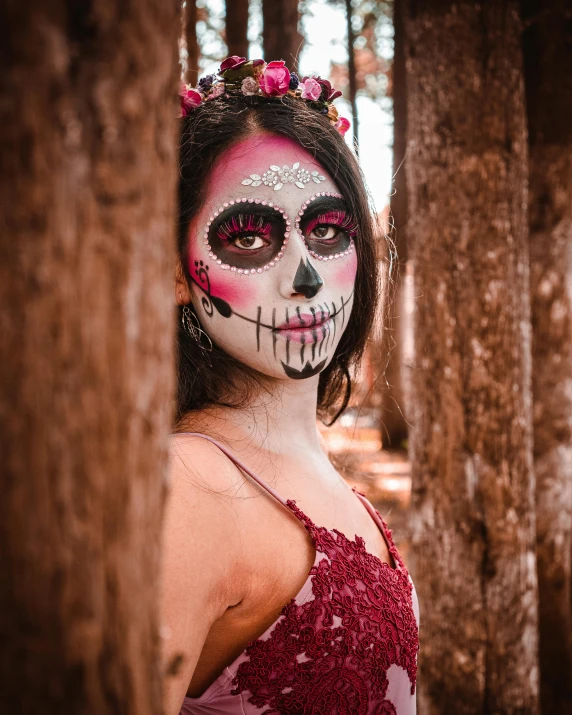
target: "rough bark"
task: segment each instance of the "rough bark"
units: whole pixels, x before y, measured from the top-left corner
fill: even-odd
[[[537,509],[537,564],[539,583],[540,661],[542,711],[551,715],[562,715],[572,712],[572,334],[572,44],[566,14],[568,3],[562,0],[524,2],[526,23],[530,23],[524,35],[525,69],[529,131],[530,226],[534,433]]]
[[[235,55],[243,57],[248,57],[249,44],[247,35],[249,11],[249,0],[226,0],[225,29],[226,42],[228,49],[228,56]]]
[[[415,396],[411,434],[414,575],[421,602],[420,698],[424,715],[448,713],[537,713],[539,680],[532,431],[529,275],[527,223],[527,147],[519,11],[517,2],[476,3],[408,0],[406,18],[408,122],[409,257],[414,266],[415,292],[413,392]]]
[[[383,387],[381,417],[382,443],[386,446],[398,447],[406,440],[408,434],[406,421],[403,383],[405,375],[403,350],[405,322],[404,310],[403,281],[407,256],[406,232],[407,218],[407,190],[404,164],[406,145],[406,128],[407,124],[406,101],[405,51],[403,25],[403,0],[395,0],[393,7],[394,17],[394,53],[392,73],[393,80],[392,85],[394,128],[393,161],[394,172],[393,189],[390,200],[391,217],[393,226],[392,235],[396,250],[395,264],[393,270],[392,298],[389,304],[382,353],[386,359],[385,379]]]
[[[284,60],[290,69],[296,69],[299,55],[302,46],[303,38],[298,29],[299,17],[298,0],[262,0],[263,30],[263,45],[264,57],[267,62],[280,59]]]
[[[2,97],[0,108],[0,316],[0,447],[3,481],[0,503],[0,674],[2,710],[21,715],[156,714],[161,712],[157,612],[160,523],[172,405],[172,269],[174,254],[179,3],[148,0],[131,3],[108,0],[96,3],[30,1],[4,3],[0,12],[0,44]]]
[[[196,0],[186,0],[183,6],[183,35],[187,53],[185,80],[188,84],[195,86],[198,80],[200,50],[196,31],[197,17],[197,11]]]

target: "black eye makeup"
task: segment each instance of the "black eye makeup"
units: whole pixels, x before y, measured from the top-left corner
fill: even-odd
[[[326,193],[319,193],[309,199],[302,207],[296,221],[296,227],[303,235],[311,255],[319,260],[332,260],[348,255],[353,251],[355,238],[358,232],[358,225],[356,220],[348,211],[342,196],[338,194]]]
[[[229,201],[211,216],[205,229],[204,242],[209,250],[209,255],[221,268],[241,274],[260,273],[274,266],[282,257],[284,248],[288,241],[291,223],[282,209],[271,202],[244,198]]]

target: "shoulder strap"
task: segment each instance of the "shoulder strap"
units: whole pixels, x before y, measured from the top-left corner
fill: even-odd
[[[188,432],[178,432],[174,434],[187,434],[193,436],[202,438],[210,442],[226,455],[237,467],[247,474],[260,486],[264,489],[290,511],[286,502],[278,493],[259,476],[253,472],[225,446],[210,436],[202,433]]]

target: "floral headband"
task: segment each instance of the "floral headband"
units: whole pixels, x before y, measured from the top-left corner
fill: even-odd
[[[188,116],[191,112],[205,102],[231,91],[240,92],[246,96],[259,96],[271,98],[281,97],[286,95],[307,101],[310,107],[327,117],[336,130],[343,136],[349,128],[350,124],[346,118],[340,117],[332,101],[342,95],[341,91],[333,89],[330,82],[319,77],[307,77],[300,79],[294,72],[290,72],[283,61],[273,61],[267,64],[262,59],[248,60],[244,57],[232,56],[223,61],[217,74],[208,75],[200,79],[196,88],[181,83],[180,95],[181,117]]]

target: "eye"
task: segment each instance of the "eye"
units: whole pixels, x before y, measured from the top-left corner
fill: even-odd
[[[333,240],[337,238],[340,231],[339,226],[327,225],[318,225],[308,234],[308,238],[316,240]]]
[[[250,250],[255,250],[264,247],[265,243],[261,237],[256,235],[244,235],[242,236],[237,236],[232,240],[232,244],[239,248]]]

